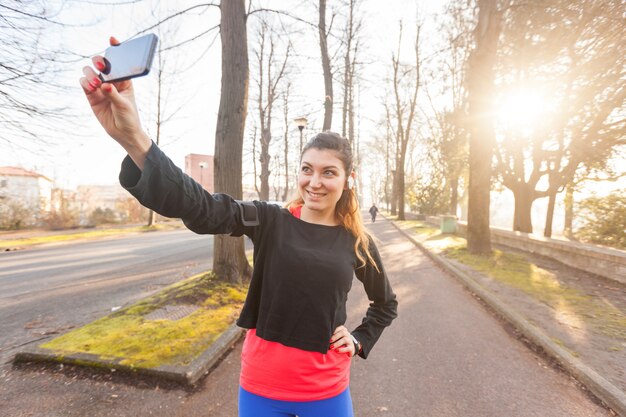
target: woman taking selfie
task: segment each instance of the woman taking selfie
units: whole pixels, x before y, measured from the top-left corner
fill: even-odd
[[[239,395],[239,416],[353,417],[349,385],[350,359],[357,355],[366,358],[384,330],[397,315],[397,302],[384,270],[377,248],[364,228],[353,186],[354,177],[351,147],[347,140],[332,132],[319,133],[307,143],[301,154],[297,186],[299,196],[284,208],[258,201],[243,203],[221,193],[210,194],[177,167],[151,140],[140,125],[131,80],[103,84],[92,67],[85,67],[80,82],[95,116],[109,135],[129,153],[122,163],[120,183],[143,205],[165,216],[180,218],[189,229],[199,234],[227,234],[233,236],[247,235],[254,244],[253,272],[246,300],[237,323],[240,327],[248,329],[242,350]],[[355,275],[362,284],[371,302],[360,325],[350,332],[346,327],[346,302]],[[102,57],[93,57],[94,66],[100,70],[104,68]]]

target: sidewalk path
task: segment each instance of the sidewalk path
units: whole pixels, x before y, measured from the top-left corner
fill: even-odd
[[[382,255],[399,300],[399,317],[385,333],[368,359],[354,362],[351,387],[357,416],[362,417],[387,415],[395,417],[412,416],[482,416],[551,416],[603,416],[612,414],[593,402],[568,375],[554,369],[506,331],[506,327],[489,313],[481,304],[452,277],[441,270],[393,227],[389,221],[382,220],[369,227],[382,243]]]
[[[357,359],[353,362],[351,387],[356,416],[423,417],[443,417],[538,416],[544,417],[611,416],[610,412],[598,405],[567,375],[553,368],[506,331],[506,326],[495,318],[453,278],[439,269],[384,218],[368,226],[377,238],[386,268],[399,299],[399,317],[385,332],[367,360]],[[55,416],[194,416],[235,417],[236,413],[240,343],[204,381],[196,391],[166,390],[143,386],[128,386],[118,382],[93,379],[73,379],[70,375],[37,373],[28,370],[12,369],[0,374],[0,408],[10,412],[4,415]],[[366,310],[368,302],[359,282],[355,280],[349,303],[349,328],[355,327]]]

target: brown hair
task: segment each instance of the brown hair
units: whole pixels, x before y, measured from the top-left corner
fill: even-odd
[[[365,229],[359,209],[359,206],[354,187],[344,190],[335,207],[335,213],[341,225],[349,231],[355,238],[355,244],[354,248],[357,259],[361,262],[361,266],[365,266],[368,260],[378,271],[378,267],[369,250],[369,243],[371,238]],[[353,163],[352,150],[349,141],[338,134],[330,131],[326,131],[318,134],[308,141],[302,150],[300,157],[308,150],[312,148],[320,150],[330,150],[335,151],[338,157],[343,163],[347,179],[353,171]],[[287,203],[286,208],[302,206],[304,202],[301,196],[299,196]]]

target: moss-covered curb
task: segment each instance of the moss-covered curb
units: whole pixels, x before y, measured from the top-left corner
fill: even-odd
[[[238,340],[243,332],[234,325],[245,297],[245,287],[219,282],[211,272],[197,275],[168,287],[155,295],[35,347],[27,348],[16,355],[15,362],[34,361],[47,361],[136,372],[146,375],[155,375],[179,382],[193,384]],[[168,311],[182,306],[187,313],[168,318]]]

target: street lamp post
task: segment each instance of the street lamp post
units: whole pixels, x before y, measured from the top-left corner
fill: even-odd
[[[201,171],[200,182],[201,185],[204,189],[203,176],[203,172],[204,168],[207,168],[208,164],[205,162],[200,162],[199,165]]]
[[[303,143],[303,130],[306,126],[308,121],[306,117],[299,117],[294,120],[294,121],[300,132],[300,146],[299,151],[300,149],[300,154],[302,153]]]

